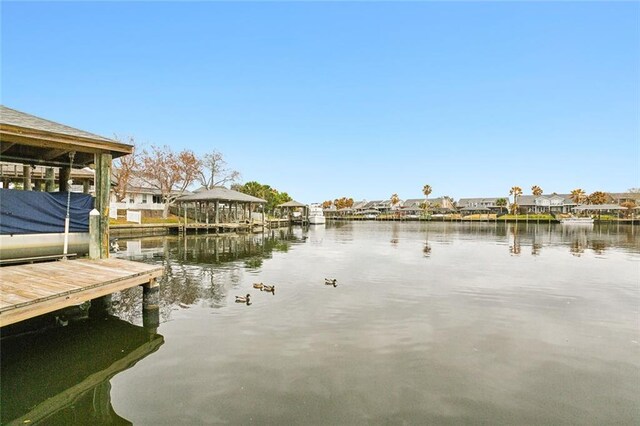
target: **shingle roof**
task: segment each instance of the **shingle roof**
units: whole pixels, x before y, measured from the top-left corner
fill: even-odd
[[[108,142],[116,142],[114,140],[68,126],[38,117],[0,105],[0,124],[4,124],[13,126],[54,133],[103,141]]]
[[[278,207],[305,207],[308,205],[301,203],[300,203],[294,200],[284,203],[279,205]]]
[[[234,201],[250,203],[266,203],[266,200],[222,187],[214,187],[214,188],[197,193],[182,197],[181,197],[176,201],[180,202],[203,201]]]

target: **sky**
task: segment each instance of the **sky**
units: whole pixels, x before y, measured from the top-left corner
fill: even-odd
[[[107,137],[134,138],[141,146],[169,146],[174,150],[190,149],[200,155],[217,149],[246,182],[254,180],[285,192],[300,202],[320,202],[345,196],[360,200],[388,199],[395,192],[401,199],[422,198],[423,184],[434,188],[430,198],[447,195],[454,198],[508,195],[509,189],[518,184],[529,195],[532,184],[541,186],[545,193],[566,193],[575,188],[620,192],[640,184],[640,2],[48,2],[1,2],[1,101],[2,105]]]

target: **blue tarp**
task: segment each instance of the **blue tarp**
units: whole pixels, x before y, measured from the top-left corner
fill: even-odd
[[[0,234],[27,234],[50,233],[63,233],[67,204],[67,192],[51,192],[53,193],[8,189],[0,189]],[[94,203],[92,195],[77,193],[71,193],[70,212],[70,232],[88,232],[89,226],[89,213],[93,208]]]

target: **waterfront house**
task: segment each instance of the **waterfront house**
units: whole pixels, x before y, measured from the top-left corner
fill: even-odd
[[[577,204],[571,199],[571,194],[560,194],[552,193],[552,194],[536,196],[534,195],[522,195],[518,197],[519,212],[523,213],[536,214],[540,213],[561,214],[569,214]]]
[[[606,193],[611,198],[608,202],[617,204],[621,204],[627,202],[631,202],[638,206],[640,205],[640,193],[636,192],[627,192],[623,193]]]
[[[366,206],[368,203],[368,201],[366,200],[363,200],[354,202],[352,208],[354,213],[357,214],[362,211],[366,210]]]
[[[480,212],[492,211],[490,212],[500,212],[506,208],[496,205],[498,199],[504,198],[508,200],[508,197],[483,197],[481,198],[462,198],[458,200],[457,205],[457,209],[466,211],[471,213],[475,209]]]
[[[111,192],[110,199],[110,208],[114,218],[116,211],[119,216],[124,216],[128,210],[139,211],[142,217],[161,217],[165,206],[161,191],[157,188],[153,187],[140,178],[132,177],[127,186],[124,198],[119,201],[114,191]],[[112,178],[117,180],[117,175]],[[185,195],[190,193],[184,192]]]
[[[429,210],[431,213],[436,212],[452,211],[455,208],[452,201],[449,197],[436,197],[438,198],[428,199],[427,201],[429,206]],[[417,199],[408,199],[403,202],[401,208],[407,214],[414,215],[419,215],[424,211],[421,207],[425,201],[424,197]]]

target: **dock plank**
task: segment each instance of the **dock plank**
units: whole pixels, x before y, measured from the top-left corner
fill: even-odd
[[[0,327],[49,312],[139,285],[147,284],[162,275],[164,268],[159,265],[152,265],[120,259],[103,259],[97,260],[80,259],[43,263],[0,267],[0,279],[3,283],[0,287]]]

